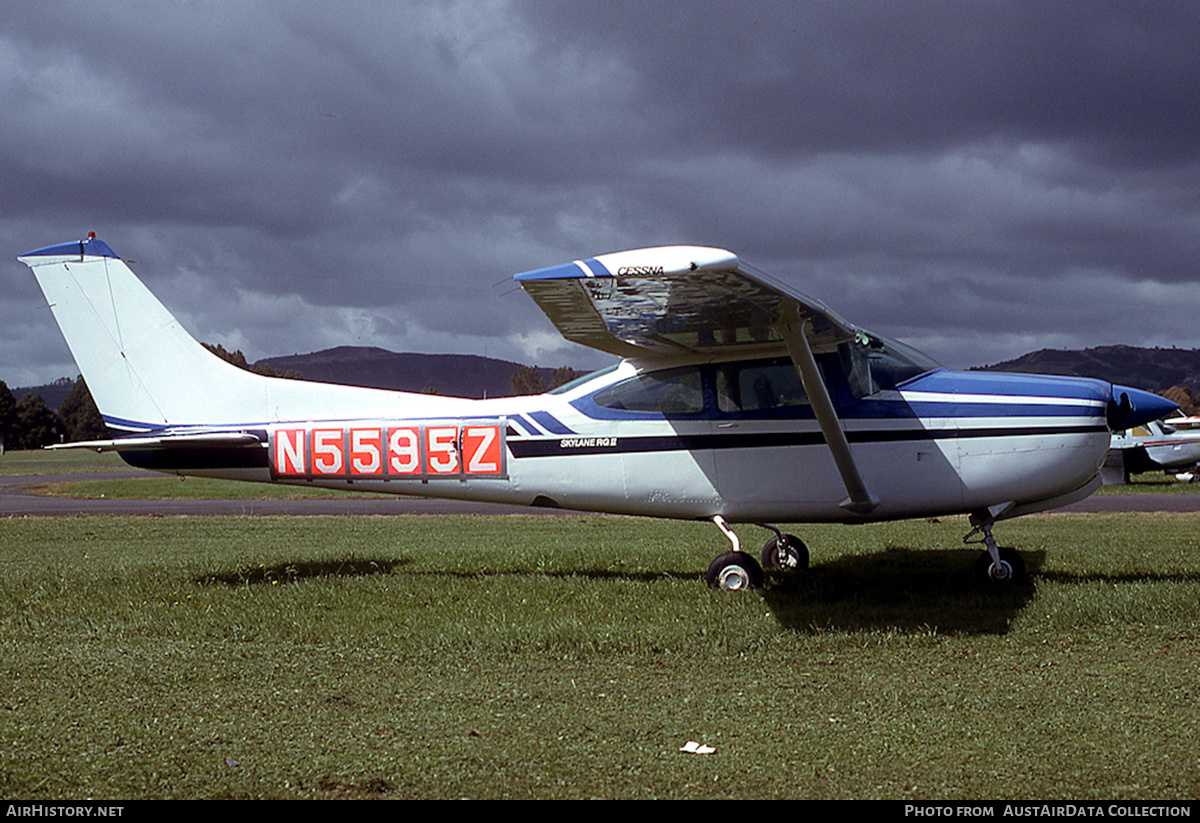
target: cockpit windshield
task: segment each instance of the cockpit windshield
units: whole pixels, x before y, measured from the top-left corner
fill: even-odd
[[[868,396],[882,390],[894,389],[911,379],[932,370],[942,368],[939,363],[909,345],[861,330],[854,340],[839,346],[839,353],[852,389],[857,396]]]
[[[871,335],[868,342],[869,356],[872,372],[882,388],[892,388],[912,378],[929,371],[942,368],[941,364],[914,348],[898,341]]]

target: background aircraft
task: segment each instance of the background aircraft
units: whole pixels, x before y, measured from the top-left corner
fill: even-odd
[[[1123,481],[1128,483],[1130,474],[1160,470],[1175,475],[1189,474],[1188,480],[1195,480],[1194,471],[1200,463],[1200,431],[1193,429],[1177,429],[1170,420],[1154,420],[1113,435],[1111,446],[1123,459]]]
[[[974,527],[966,539],[984,544],[979,571],[990,581],[1010,581],[1023,575],[1019,554],[999,548],[991,533],[995,521],[1075,502],[1096,489],[1112,432],[1154,420],[1176,407],[1157,395],[1090,379],[946,370],[910,347],[858,328],[824,306],[721,249],[675,246],[613,253],[515,276],[566,338],[625,358],[620,363],[541,396],[470,400],[261,377],[236,368],[213,356],[190,336],[104,242],[91,238],[32,251],[19,258],[31,267],[114,439],[69,445],[118,450],[130,464],[175,473],[674,518],[711,520],[732,544],[709,566],[708,584],[732,590],[760,585],[764,576],[757,558],[743,549],[730,523],[757,523],[774,532],[760,554],[767,567],[805,567],[807,547],[773,522],[860,522],[963,513]]]

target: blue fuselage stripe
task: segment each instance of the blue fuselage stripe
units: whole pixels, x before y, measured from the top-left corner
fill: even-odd
[[[547,412],[543,411],[537,411],[528,414],[534,421],[542,426],[548,431],[554,434],[568,435],[576,433],[553,416]]]
[[[820,431],[795,432],[692,434],[598,438],[605,442],[590,446],[573,444],[569,450],[564,450],[559,439],[509,440],[507,444],[514,458],[569,456],[590,454],[635,453],[737,449],[769,449],[802,446],[824,446],[826,440]],[[851,444],[871,444],[905,442],[919,442],[987,438],[1036,437],[1108,433],[1105,425],[1080,424],[1059,426],[991,427],[951,429],[893,429],[845,432]]]

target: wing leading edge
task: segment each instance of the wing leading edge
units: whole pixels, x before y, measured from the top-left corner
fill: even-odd
[[[787,333],[785,327],[804,323],[809,344],[817,351],[825,351],[853,338],[858,330],[819,301],[793,290],[723,249],[687,246],[668,246],[620,252],[519,274],[514,277],[568,340],[624,357],[713,353],[758,348],[785,350]]]

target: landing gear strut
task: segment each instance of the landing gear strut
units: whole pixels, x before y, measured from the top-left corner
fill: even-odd
[[[759,588],[763,584],[763,570],[754,558],[741,550],[739,540],[723,517],[718,515],[711,518],[731,542],[732,550],[717,557],[710,565],[706,576],[709,587],[732,591]]]
[[[976,572],[980,579],[989,584],[1009,585],[1023,581],[1026,574],[1024,562],[1020,555],[1012,548],[998,546],[992,534],[993,519],[989,516],[971,515],[970,521],[973,527],[972,531],[962,539],[966,544],[982,544],[986,547],[976,562]]]
[[[794,571],[807,569],[809,561],[809,552],[804,542],[794,535],[785,534],[777,527],[771,524],[758,524],[776,534],[767,541],[762,551],[762,562],[761,567],[752,555],[742,550],[738,538],[722,516],[713,516],[713,521],[731,542],[732,550],[717,557],[710,566],[707,573],[707,582],[710,587],[726,590],[754,589],[762,586],[764,579],[763,568],[785,571]]]

